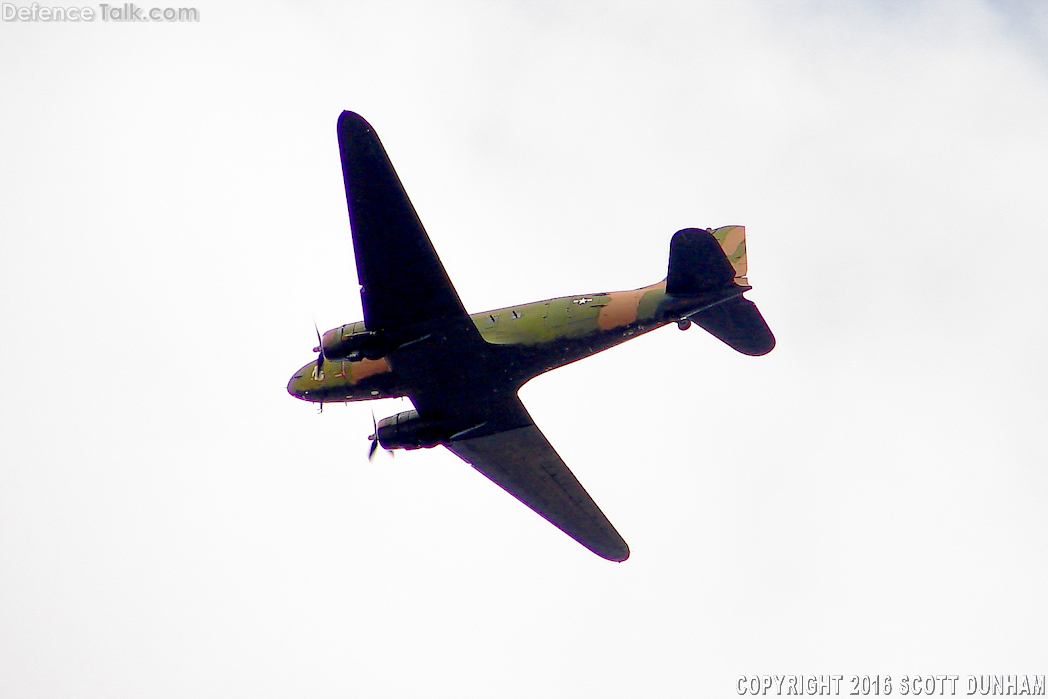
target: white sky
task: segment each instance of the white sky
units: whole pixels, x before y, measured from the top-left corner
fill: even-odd
[[[0,23],[0,697],[668,697],[733,696],[740,674],[1048,673],[1048,398],[1048,284],[1048,11],[1041,2],[460,3],[201,4],[198,24]],[[361,318],[334,127],[342,108],[360,112],[376,127],[468,309],[476,311],[563,294],[633,288],[664,277],[670,235],[683,226],[747,225],[753,298],[777,335],[779,347],[765,358],[741,357],[702,332],[665,329],[534,381],[521,394],[539,425],[630,544],[633,557],[619,566],[593,556],[441,448],[366,460],[371,405],[330,406],[322,415],[284,393],[289,375],[312,358],[314,314],[322,329]],[[373,405],[379,418],[408,407],[388,400]]]

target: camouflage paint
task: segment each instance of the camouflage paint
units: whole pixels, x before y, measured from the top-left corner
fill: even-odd
[[[329,360],[325,362],[323,371],[317,374],[317,361],[311,362],[303,367],[293,376],[288,385],[288,391],[298,397],[316,402],[337,402],[356,401],[398,396],[404,394],[396,389],[396,381],[387,357],[376,360],[364,359],[355,363],[345,360]]]
[[[725,226],[711,231],[711,232],[720,244],[722,249],[735,270],[735,283],[741,286],[748,286],[747,277],[747,264],[744,226]]]
[[[704,307],[692,299],[672,297],[666,294],[666,279],[639,289],[562,297],[472,314],[471,319],[483,338],[507,365],[507,373],[517,374],[521,384],[541,373],[607,349],[639,335],[692,315]],[[408,387],[401,385],[396,374],[394,357],[353,362],[328,360],[320,376],[315,373],[316,361],[304,366],[289,382],[288,391],[297,397],[316,402],[346,402],[408,395]],[[711,231],[732,264],[739,293],[749,288],[746,281],[745,227],[726,226]],[[324,332],[324,344],[365,331],[363,322],[358,321]]]

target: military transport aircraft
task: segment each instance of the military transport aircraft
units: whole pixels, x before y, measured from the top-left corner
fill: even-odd
[[[744,227],[680,230],[671,238],[667,279],[641,289],[555,298],[471,315],[466,312],[373,128],[360,116],[346,110],[339,118],[337,128],[364,319],[318,334],[317,358],[296,372],[286,388],[292,396],[319,404],[407,396],[416,408],[378,421],[372,437],[371,454],[378,445],[388,450],[444,446],[592,552],[615,562],[629,557],[628,546],[532,421],[516,393],[525,382],[543,373],[601,351],[672,322],[683,330],[697,324],[743,354],[762,355],[774,348],[774,337],[754,304],[741,296],[747,289]]]

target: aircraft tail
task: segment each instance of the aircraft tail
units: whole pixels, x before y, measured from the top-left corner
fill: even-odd
[[[726,226],[714,230],[686,229],[677,232],[671,241],[666,294],[686,296],[704,294],[733,285],[748,291],[745,231],[744,226]],[[753,356],[765,355],[775,347],[775,339],[755,304],[743,298],[741,292],[725,300],[686,318],[741,353]]]
[[[678,231],[671,240],[666,293],[675,296],[694,296],[703,295],[731,284],[737,276],[734,266],[728,256],[723,251],[721,242],[712,231],[691,228]],[[745,272],[745,255],[743,247],[742,262],[744,275]],[[746,277],[742,277],[744,285]]]

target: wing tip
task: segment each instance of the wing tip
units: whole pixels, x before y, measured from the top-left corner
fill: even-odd
[[[337,130],[339,134],[346,134],[352,131],[367,132],[374,132],[373,128],[361,115],[345,109],[340,115],[337,122]]]
[[[625,541],[620,536],[615,539],[600,541],[584,541],[574,535],[569,533],[578,542],[595,554],[606,560],[619,563],[626,561],[629,557],[631,552]]]

